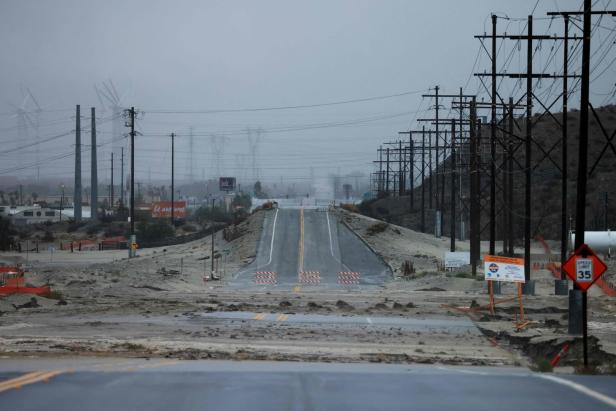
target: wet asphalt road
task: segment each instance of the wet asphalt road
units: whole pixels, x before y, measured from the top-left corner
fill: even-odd
[[[265,219],[254,262],[233,276],[230,285],[244,287],[250,286],[315,287],[349,287],[371,285],[381,285],[392,273],[380,258],[373,253],[355,234],[338,221],[336,217],[325,209],[287,209],[281,208],[269,212]]]
[[[524,369],[506,368],[419,366],[372,364],[333,364],[203,361],[85,359],[31,360],[0,360],[0,410],[63,410],[210,410],[432,410],[612,410],[616,405],[616,376],[558,376],[535,374]],[[37,372],[47,372],[47,382],[37,380]]]

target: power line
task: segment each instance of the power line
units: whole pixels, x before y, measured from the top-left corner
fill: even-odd
[[[286,110],[301,109],[323,107],[338,105],[359,103],[363,102],[388,99],[417,94],[425,92],[425,88],[421,90],[407,91],[399,93],[387,95],[338,101],[321,103],[298,105],[280,106],[260,107],[233,109],[220,109],[198,110],[167,110],[163,109],[145,110],[149,114],[213,114],[226,113],[251,112]]]

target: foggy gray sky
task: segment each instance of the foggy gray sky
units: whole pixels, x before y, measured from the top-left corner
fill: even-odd
[[[420,95],[438,83],[444,92],[455,92],[463,85],[467,93],[484,92],[475,78],[469,78],[475,63],[475,71],[489,70],[488,60],[474,36],[490,30],[490,12],[513,19],[499,19],[499,30],[515,33],[524,31],[526,16],[534,9],[536,33],[562,34],[562,20],[547,21],[545,11],[580,9],[582,1],[491,0],[391,1],[110,1],[43,1],[3,0],[0,4],[0,87],[2,94],[0,101],[0,152],[23,145],[15,109],[24,99],[21,88],[28,87],[41,105],[39,136],[43,139],[74,130],[74,104],[82,104],[83,128],[89,129],[89,108],[96,105],[100,118],[99,144],[112,140],[111,111],[102,111],[93,86],[112,79],[125,106],[134,106],[144,112],[137,125],[143,135],[137,138],[137,180],[156,179],[167,178],[169,133],[178,132],[176,172],[180,179],[188,175],[188,128],[194,127],[194,177],[213,177],[216,168],[210,144],[211,133],[226,134],[221,174],[252,177],[246,127],[263,128],[259,159],[261,177],[267,181],[279,181],[281,174],[289,181],[302,181],[309,176],[311,165],[316,176],[355,171],[370,173],[379,143],[397,138],[397,132],[409,128],[417,114],[424,115],[430,103]],[[598,67],[591,79],[594,104],[613,102],[615,72],[612,66],[615,19],[606,16],[598,23],[592,42]],[[72,151],[74,136],[69,135],[38,145],[41,175],[72,178],[72,158],[49,159]],[[299,109],[250,112],[177,114],[172,112],[305,105],[396,94],[411,91],[419,93],[358,103]],[[3,163],[0,175],[35,175],[35,146],[0,155]],[[525,46],[518,52],[511,41],[499,50],[499,68],[510,54],[509,71],[524,70]],[[536,69],[561,70],[562,55],[559,51],[550,62],[551,44],[543,44],[537,53]],[[110,143],[100,147],[100,180],[108,179]],[[513,80],[505,80],[499,89],[506,97],[522,93]],[[556,96],[561,84],[544,83],[546,94]],[[610,1],[599,0],[594,7],[601,9],[614,6]],[[35,127],[30,126],[24,139],[34,142]],[[84,152],[84,170],[89,166],[89,152]],[[83,143],[89,143],[89,132],[82,133]],[[33,115],[35,107],[28,101],[26,108]],[[569,70],[579,72],[577,59]]]

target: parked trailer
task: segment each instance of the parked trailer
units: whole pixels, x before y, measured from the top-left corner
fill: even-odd
[[[591,249],[597,253],[604,254],[610,256],[616,249],[616,232],[608,230],[609,231],[584,231],[584,241]],[[574,250],[575,238],[575,233],[571,232],[569,237],[570,245],[570,250]]]

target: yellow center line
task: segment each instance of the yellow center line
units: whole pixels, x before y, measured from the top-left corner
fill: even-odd
[[[258,313],[258,315],[257,313],[253,319],[256,320],[263,320],[265,318],[266,314],[264,313]]]
[[[284,314],[280,314],[277,318],[277,321],[286,321],[288,319],[288,315]]]
[[[64,370],[44,371],[33,372],[10,380],[3,381],[0,385],[0,393],[11,389],[18,389],[23,386],[43,381],[47,382],[53,377],[65,372]]]
[[[12,379],[7,380],[0,382],[0,389],[8,385],[23,381],[26,381],[39,375],[44,373],[44,371],[34,371],[36,372],[31,372]]]

